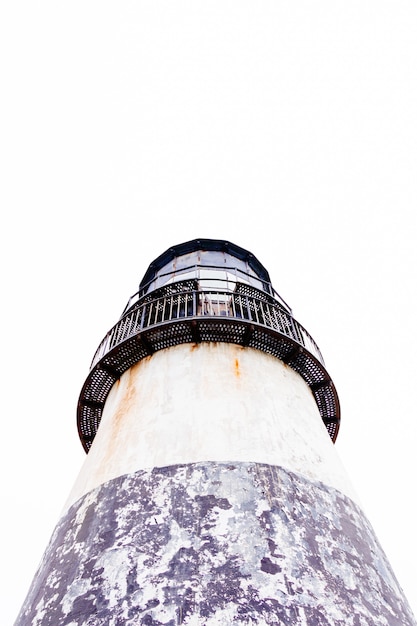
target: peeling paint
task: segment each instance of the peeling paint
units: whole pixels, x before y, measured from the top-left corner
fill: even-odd
[[[341,492],[280,467],[254,463],[213,463],[177,465],[140,471],[111,480],[85,495],[71,507],[58,524],[15,626],[177,626],[274,625],[325,626],[416,626],[413,616],[369,523],[358,506]]]

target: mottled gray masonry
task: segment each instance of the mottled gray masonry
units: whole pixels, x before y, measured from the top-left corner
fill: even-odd
[[[253,463],[200,463],[165,467],[122,476],[95,489],[73,505],[57,526],[16,624],[20,626],[172,626],[180,624],[196,626],[259,625],[347,626],[407,626],[416,624],[384,554],[368,522],[356,504],[336,490],[277,467]]]

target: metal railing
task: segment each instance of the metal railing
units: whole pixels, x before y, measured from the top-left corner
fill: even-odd
[[[122,317],[105,336],[92,359],[91,369],[108,353],[123,342],[147,329],[176,321],[203,317],[220,318],[229,318],[247,321],[273,330],[293,340],[308,351],[324,365],[323,359],[317,344],[301,324],[296,321],[272,296],[245,284],[236,283],[234,290],[226,289],[212,290],[197,288],[190,288],[189,282],[182,291],[180,283],[174,283],[148,294],[129,310]]]
[[[180,270],[163,272],[159,273],[158,278],[153,277],[148,283],[141,285],[139,290],[131,296],[125,308],[123,314],[141,299],[146,293],[158,290],[165,284],[181,284],[186,282],[191,279],[198,283],[203,290],[206,290],[204,286],[214,281],[217,289],[222,282],[221,288],[231,290],[230,285],[243,284],[249,285],[258,290],[269,294],[282,305],[291,314],[291,308],[274,288],[271,283],[264,280],[239,268],[229,265],[220,266],[216,265],[207,265],[193,264],[191,265],[182,267]],[[211,277],[206,276],[211,273]],[[222,278],[222,276],[227,276],[227,278]],[[157,282],[159,286],[155,286]]]

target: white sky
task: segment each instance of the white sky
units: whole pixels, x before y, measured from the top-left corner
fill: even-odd
[[[0,587],[3,624],[13,623],[83,459],[75,422],[76,402],[97,345],[117,319],[151,261],[171,245],[199,237],[227,239],[253,252],[270,272],[273,284],[320,346],[341,400],[342,420],[337,449],[413,609],[417,615],[415,480],[416,476],[417,228],[417,4],[411,1],[303,1],[191,0],[34,2],[16,0],[0,8],[2,209],[2,455],[2,562]]]

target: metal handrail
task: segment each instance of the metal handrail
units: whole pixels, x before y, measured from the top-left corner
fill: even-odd
[[[227,283],[233,282],[237,283],[241,282],[249,284],[255,289],[262,290],[271,295],[291,314],[291,308],[275,289],[271,283],[246,272],[242,269],[227,265],[223,266],[193,264],[182,268],[175,273],[176,281],[182,281],[182,276],[193,272],[194,276],[190,278],[198,281],[202,289],[205,282],[213,281]],[[153,292],[148,292],[148,288],[156,281],[153,277],[148,283],[141,285],[140,289],[131,296],[124,309],[122,316],[126,314],[143,296]],[[202,278],[198,274],[202,271],[208,271],[213,270],[213,274],[211,278]],[[173,277],[173,271],[168,271],[165,273],[161,273],[158,278],[166,278],[168,283],[168,279]],[[225,279],[218,275],[226,272],[235,278],[229,278]],[[260,285],[259,289],[253,285],[254,281]]]
[[[151,293],[146,295],[117,322],[102,340],[92,360],[91,369],[108,353],[126,340],[148,329],[176,321],[203,317],[226,318],[244,320],[274,330],[298,343],[315,357],[324,365],[323,357],[316,343],[303,326],[298,322],[274,299],[263,292],[252,287],[249,293],[227,290],[219,290],[199,289],[174,292],[163,288],[156,290],[154,299]]]

